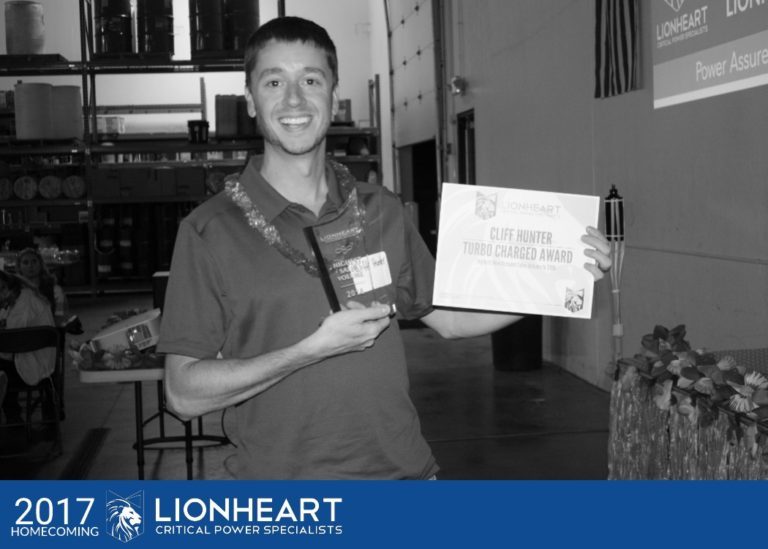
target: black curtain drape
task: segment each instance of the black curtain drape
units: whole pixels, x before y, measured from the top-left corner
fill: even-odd
[[[639,48],[639,8],[637,0],[596,0],[595,51],[595,98],[602,98],[621,94],[637,88],[638,82]]]

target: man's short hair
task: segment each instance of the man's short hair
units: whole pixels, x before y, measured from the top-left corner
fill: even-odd
[[[334,88],[338,83],[338,63],[335,45],[325,29],[312,21],[294,16],[286,16],[273,19],[262,25],[252,33],[245,48],[244,65],[246,76],[246,85],[250,86],[251,74],[256,65],[258,54],[271,40],[286,42],[297,42],[310,43],[325,51],[329,67],[331,68]]]

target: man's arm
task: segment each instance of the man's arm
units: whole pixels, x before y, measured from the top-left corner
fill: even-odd
[[[490,334],[519,320],[522,316],[503,313],[465,311],[449,309],[436,309],[420,319],[423,323],[434,330],[442,337],[449,339],[472,337]]]
[[[381,332],[389,326],[389,307],[381,306],[342,311],[326,317],[315,332],[291,346],[250,358],[240,359],[200,359],[174,354],[167,355],[165,366],[165,389],[169,408],[183,418],[187,419],[198,416],[236,404],[262,392],[301,368],[317,363],[328,357],[361,350],[371,347]]]
[[[473,312],[448,309],[435,309],[421,319],[423,323],[434,330],[443,337],[449,339],[465,337],[471,337],[489,334],[520,320],[522,316],[502,313]],[[584,253],[588,257],[594,259],[595,263],[588,262],[583,265],[592,274],[596,281],[604,278],[604,273],[609,271],[612,263],[610,256],[610,245],[602,233],[593,227],[587,227],[587,233],[582,236],[582,241],[590,246]]]

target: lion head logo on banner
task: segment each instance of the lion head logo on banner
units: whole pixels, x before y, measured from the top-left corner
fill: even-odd
[[[122,542],[127,542],[143,533],[143,521],[141,513],[144,496],[142,491],[136,493],[128,497],[123,497],[113,492],[107,491],[106,516],[106,533]]]
[[[685,0],[665,0],[666,4],[668,4],[675,12],[679,12],[683,5]]]

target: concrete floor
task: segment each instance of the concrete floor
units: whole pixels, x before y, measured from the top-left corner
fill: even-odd
[[[427,329],[418,327],[403,330],[411,374],[412,395],[421,417],[423,431],[441,467],[441,479],[605,479],[607,475],[607,448],[609,395],[549,363],[530,371],[503,371],[493,368],[490,337],[446,342]],[[137,478],[136,452],[131,448],[135,441],[134,390],[133,383],[81,384],[77,371],[68,366],[65,387],[66,419],[62,422],[64,453],[53,460],[2,459],[0,479],[87,479],[108,480]],[[153,302],[150,294],[71,298],[71,309],[81,317],[86,333],[75,338],[83,341],[100,330],[111,313],[136,307],[149,310]],[[193,451],[193,474],[197,479],[230,479],[235,449],[231,446],[198,446]],[[147,449],[146,454],[145,479],[186,479],[185,453],[181,448]],[[231,430],[231,414],[213,413],[203,418],[204,433],[217,434]],[[157,410],[156,383],[143,383],[145,419]],[[166,435],[182,435],[181,425],[170,417],[165,422]],[[157,420],[146,426],[146,436],[157,436]]]

